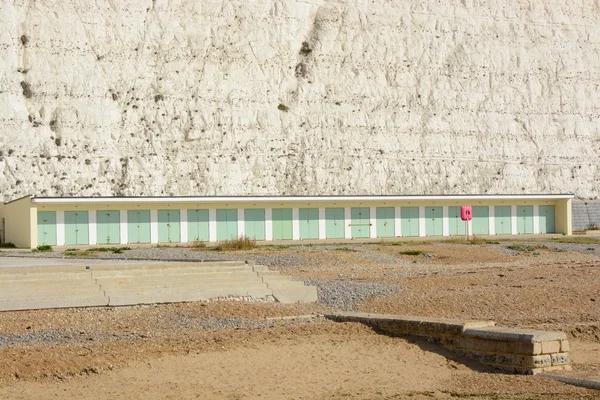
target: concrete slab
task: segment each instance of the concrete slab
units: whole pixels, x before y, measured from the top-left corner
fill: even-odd
[[[567,339],[565,332],[555,331],[543,331],[504,327],[491,327],[484,329],[471,329],[465,330],[464,335],[468,337],[497,340],[502,341],[517,341],[521,342],[526,341],[534,343],[540,342],[559,341]]]

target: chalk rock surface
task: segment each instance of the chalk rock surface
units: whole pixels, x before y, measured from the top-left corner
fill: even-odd
[[[598,1],[527,0],[427,0],[415,2],[390,0],[208,0],[50,1],[0,0],[0,195],[4,200],[23,195],[263,195],[521,193],[573,193],[580,198],[597,198],[600,192],[600,6]]]

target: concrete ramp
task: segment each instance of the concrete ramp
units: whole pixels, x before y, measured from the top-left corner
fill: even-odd
[[[233,299],[251,301],[278,301],[283,303],[310,302],[317,300],[316,288],[304,286],[303,282],[293,280],[276,272],[269,271],[265,266],[256,266],[237,261],[227,262],[176,263],[162,263],[52,267],[2,268],[0,272],[0,311],[54,308],[132,305]]]

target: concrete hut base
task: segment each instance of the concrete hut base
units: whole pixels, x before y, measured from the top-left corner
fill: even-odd
[[[569,343],[564,332],[530,330],[495,326],[494,321],[468,321],[395,315],[383,315],[364,313],[344,312],[325,316],[339,322],[361,322],[383,333],[394,336],[408,336],[421,338],[441,346],[463,356],[510,373],[531,374],[560,370],[570,370],[568,353]]]

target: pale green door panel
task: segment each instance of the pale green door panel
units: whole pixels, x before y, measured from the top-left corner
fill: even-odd
[[[419,207],[401,207],[401,232],[402,236],[419,236]]]
[[[485,206],[472,206],[472,230],[473,230],[472,234],[489,234],[489,207]]]
[[[116,244],[120,243],[120,212],[116,210],[99,210],[96,212],[97,224],[97,244]]]
[[[449,206],[448,209],[449,213],[448,217],[449,221],[449,235],[453,236],[454,235],[466,235],[466,222],[461,219],[461,206]]]
[[[351,234],[353,238],[370,238],[370,208],[366,207],[352,207],[351,210]]]
[[[151,243],[150,210],[128,210],[127,214],[128,234],[128,243]]]
[[[299,208],[299,215],[300,235],[300,239],[319,239],[319,208]]]
[[[163,243],[180,242],[180,210],[158,210],[158,238],[159,242]]]
[[[265,209],[244,209],[245,221],[245,235],[250,238],[256,240],[265,240]]]
[[[89,226],[88,211],[65,211],[64,215],[65,219],[65,245],[76,245],[89,244]]]
[[[326,238],[345,238],[345,227],[344,208],[325,208],[326,226]]]
[[[395,237],[395,222],[394,207],[377,207],[376,210],[376,229],[378,237]]]
[[[496,235],[508,235],[512,234],[512,225],[511,210],[511,206],[495,206],[494,210],[495,230]]]
[[[238,236],[238,220],[237,209],[216,209],[217,229],[217,240],[221,241],[228,240],[236,239]]]
[[[291,240],[293,237],[293,228],[292,221],[293,217],[291,208],[276,208],[272,210],[272,215],[273,237],[274,240]]]
[[[430,207],[425,207],[425,214],[426,222],[425,231],[427,236],[441,236],[443,233],[442,222],[443,218],[442,217],[443,213],[442,211],[442,207]]]
[[[549,233],[556,233],[555,222],[555,206],[551,205],[539,205],[539,232],[544,234]]]
[[[57,244],[56,212],[52,211],[38,211],[37,216],[38,245],[51,245],[53,246]]]
[[[209,241],[209,210],[205,209],[191,209],[187,210],[188,232],[188,241],[192,242],[197,241],[205,242]],[[236,236],[237,234],[237,225],[236,227]]]
[[[517,233],[522,234],[533,234],[533,206],[517,206]]]

